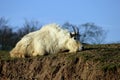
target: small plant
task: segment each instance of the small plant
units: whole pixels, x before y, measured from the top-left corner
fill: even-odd
[[[117,70],[117,66],[119,65],[117,65],[113,63],[114,64],[107,64],[102,66],[102,70],[105,72],[110,71],[115,72]]]

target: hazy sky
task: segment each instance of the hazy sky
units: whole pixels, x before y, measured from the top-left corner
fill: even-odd
[[[69,22],[75,24],[82,24],[88,22],[92,22],[99,26],[100,26],[104,27],[102,28],[108,31],[107,39],[107,42],[113,42],[120,41],[120,0],[0,0],[0,17],[4,17],[8,19],[9,19],[9,23],[14,26],[19,26],[23,24],[24,23],[24,19],[31,20],[33,20],[41,22],[42,24],[53,23],[63,24],[63,23],[68,21]]]

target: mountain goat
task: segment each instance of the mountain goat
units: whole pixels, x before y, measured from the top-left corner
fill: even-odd
[[[79,33],[78,28],[73,27],[74,32],[72,33],[65,29],[63,29],[57,24],[50,24],[43,26],[41,29],[30,33],[26,35],[16,44],[15,48],[12,48],[14,49],[10,51],[10,56],[13,57],[19,57],[24,58],[26,56],[35,56],[39,55],[52,54],[61,52],[67,50],[71,53],[76,52],[82,50],[82,45],[79,41],[78,39],[77,41],[77,37]]]

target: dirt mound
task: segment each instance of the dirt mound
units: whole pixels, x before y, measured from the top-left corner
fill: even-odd
[[[87,50],[80,52],[71,54],[67,53],[62,53],[50,55],[43,56],[33,57],[22,59],[6,59],[8,60],[2,59],[0,61],[0,80],[120,80],[120,45],[94,45],[92,46],[86,46],[85,49]]]

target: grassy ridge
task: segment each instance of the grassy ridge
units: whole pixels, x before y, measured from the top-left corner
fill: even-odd
[[[114,71],[118,68],[120,68],[120,44],[108,44],[104,45],[91,45],[84,47],[87,49],[80,54],[84,57],[85,60],[96,62],[99,62],[101,66],[99,67],[106,72],[107,71]]]
[[[101,69],[105,71],[105,72],[109,70],[113,71],[120,67],[120,44],[105,44],[103,45],[85,45],[85,50],[80,52],[77,53],[79,54],[68,54],[67,57],[68,60],[73,60],[78,61],[76,60],[80,57],[84,57],[82,58],[86,61],[88,61],[97,62],[95,63],[99,62],[101,66],[100,67]],[[11,60],[11,58],[9,56],[9,51],[0,51],[0,59],[3,60]],[[48,57],[55,57],[56,55],[52,55],[48,55]],[[58,56],[59,56],[61,55],[57,55]]]

